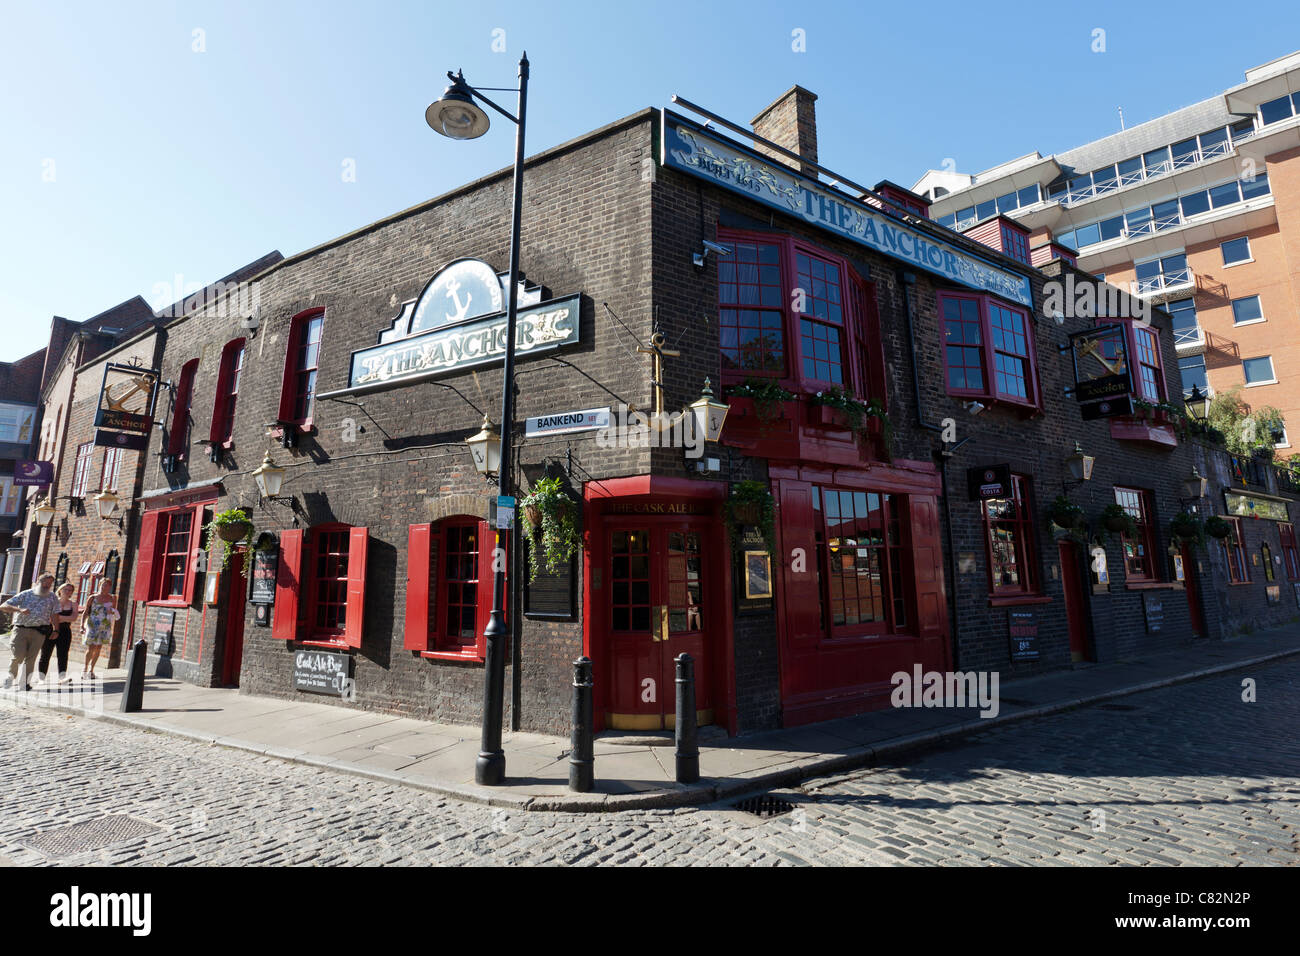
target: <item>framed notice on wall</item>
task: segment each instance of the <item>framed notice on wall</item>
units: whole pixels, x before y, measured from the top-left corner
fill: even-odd
[[[770,610],[774,602],[771,556],[759,529],[748,525],[740,536],[739,545],[740,551],[732,563],[734,572],[733,595],[737,612]]]
[[[268,546],[253,549],[252,572],[250,578],[250,603],[262,605],[272,605],[275,600],[275,588],[278,565],[278,550],[273,543]]]
[[[1035,661],[1039,659],[1037,614],[1035,610],[1014,609],[1009,611],[1010,656],[1012,661]]]

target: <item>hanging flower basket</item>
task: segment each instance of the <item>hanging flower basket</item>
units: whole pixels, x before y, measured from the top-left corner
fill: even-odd
[[[560,477],[541,478],[521,502],[529,527],[525,536],[529,557],[530,581],[534,579],[543,561],[550,573],[559,573],[582,547],[581,534],[577,526],[577,507]]]
[[[252,529],[251,521],[235,521],[229,523],[218,525],[216,529],[218,535],[224,542],[238,542],[248,537]]]
[[[1223,539],[1229,537],[1232,533],[1232,525],[1219,515],[1215,515],[1208,518],[1205,523],[1205,531],[1208,535],[1217,539]]]
[[[1083,510],[1077,505],[1062,496],[1058,496],[1051,506],[1049,513],[1052,523],[1065,530],[1074,530],[1080,528],[1084,523],[1084,517]]]
[[[1136,533],[1136,522],[1126,509],[1116,503],[1106,506],[1101,513],[1100,520],[1103,527],[1110,533],[1131,536]]]

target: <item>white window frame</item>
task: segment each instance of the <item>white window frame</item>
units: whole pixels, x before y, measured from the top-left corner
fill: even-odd
[[[1224,268],[1229,268],[1254,262],[1253,255],[1253,250],[1251,247],[1250,236],[1239,236],[1233,237],[1220,243],[1221,256]],[[1228,262],[1224,253],[1224,246],[1229,242],[1240,240],[1246,240],[1246,247],[1247,253],[1246,258]]]
[[[1251,357],[1242,360],[1243,378],[1246,379],[1246,362],[1267,359],[1272,373],[1272,378],[1254,382],[1247,380],[1243,383],[1246,388],[1277,384],[1276,371],[1271,354],[1268,355]]]
[[[1234,328],[1244,327],[1265,322],[1267,318],[1263,311],[1262,300],[1259,294],[1255,293],[1230,300],[1230,306],[1232,309],[1234,317]],[[1236,321],[1236,314],[1235,303],[1241,301],[1245,301],[1252,298],[1258,301],[1260,314],[1258,318],[1250,319],[1240,322]]]

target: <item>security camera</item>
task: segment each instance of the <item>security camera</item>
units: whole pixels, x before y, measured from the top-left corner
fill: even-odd
[[[704,251],[693,255],[694,266],[702,268],[705,266],[708,254],[712,252],[720,256],[724,256],[731,255],[733,251],[731,247],[726,245],[715,242],[705,239],[703,241]]]
[[[986,407],[985,405],[977,401],[969,401],[964,403],[964,407],[970,415],[974,416],[978,415],[984,411]]]
[[[254,308],[241,322],[241,327],[246,330],[255,334],[260,325],[260,308]]]

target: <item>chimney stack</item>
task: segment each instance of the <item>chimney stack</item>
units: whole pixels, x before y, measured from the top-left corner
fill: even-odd
[[[755,116],[750,125],[756,134],[796,153],[808,162],[816,163],[818,159],[815,108],[816,94],[796,85]],[[757,150],[771,156],[778,161],[787,164],[796,162],[755,143]],[[816,178],[816,171],[804,163],[797,163],[802,173]]]

